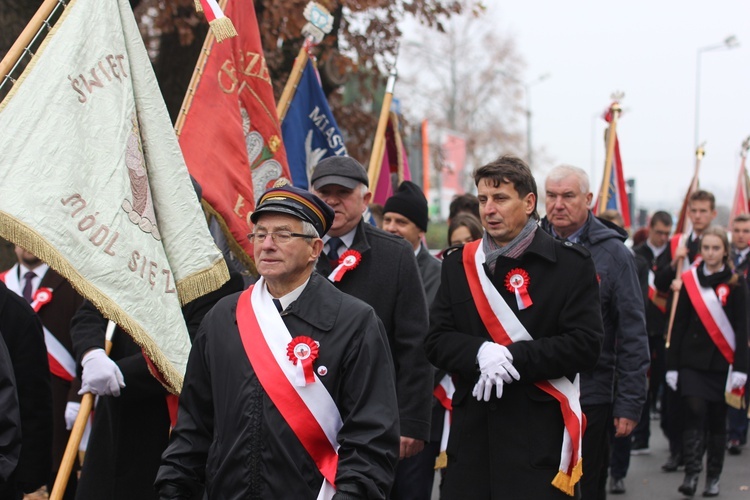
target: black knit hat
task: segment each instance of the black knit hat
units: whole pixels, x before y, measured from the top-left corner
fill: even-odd
[[[312,224],[321,238],[327,232],[333,221],[335,213],[332,208],[313,194],[305,190],[289,185],[270,189],[261,196],[256,209],[251,216],[251,222],[256,223],[261,214],[271,212],[288,214]]]
[[[393,212],[402,215],[411,221],[423,231],[427,231],[428,221],[428,203],[420,187],[411,181],[403,181],[395,194],[386,200],[384,207],[384,213]]]

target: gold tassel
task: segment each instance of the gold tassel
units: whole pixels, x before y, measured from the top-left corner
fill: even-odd
[[[579,460],[575,466],[570,476],[566,473],[562,471],[559,471],[551,483],[552,485],[570,496],[574,496],[575,486],[579,481],[582,475],[582,460]]]
[[[194,0],[195,8],[197,13],[201,13],[203,12],[203,8],[201,2],[200,4],[200,0]]]
[[[743,397],[737,394],[732,393],[728,392],[725,392],[725,398],[726,404],[736,409],[740,410],[745,408],[745,402]]]
[[[215,19],[209,23],[212,31],[217,41],[217,42],[221,42],[229,38],[236,37],[237,33],[231,21],[228,17],[221,18]]]
[[[211,267],[185,277],[176,282],[176,286],[181,306],[183,306],[199,297],[218,289],[230,279],[229,272],[224,259],[220,257]]]
[[[446,451],[441,451],[439,455],[436,459],[434,469],[437,470],[442,469],[447,467],[448,459]]]

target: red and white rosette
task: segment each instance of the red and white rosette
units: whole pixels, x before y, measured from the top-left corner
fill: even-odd
[[[343,253],[340,258],[338,266],[332,271],[328,278],[331,282],[337,282],[341,280],[345,273],[357,267],[361,260],[361,255],[358,251],[350,249]]]
[[[48,303],[52,300],[52,289],[45,287],[39,287],[33,296],[31,306],[36,313],[41,309],[41,307]]]
[[[295,383],[299,388],[315,382],[315,377],[313,365],[318,356],[319,352],[318,343],[310,337],[304,336],[293,337],[287,347],[287,354],[289,359],[297,368]]]
[[[723,284],[718,285],[715,290],[716,294],[720,301],[722,306],[726,306],[728,295],[729,297],[729,286],[725,283],[721,283]]]
[[[508,291],[515,293],[517,304],[520,311],[532,305],[532,301],[528,292],[528,288],[530,280],[527,272],[520,268],[516,268],[509,271],[505,279],[505,285]]]

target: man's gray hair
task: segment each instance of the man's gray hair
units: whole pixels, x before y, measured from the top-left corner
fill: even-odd
[[[317,238],[320,237],[316,229],[312,223],[305,221],[301,221],[302,225],[302,228],[301,233],[305,235]]]
[[[563,164],[555,167],[551,170],[547,176],[547,180],[550,180],[554,182],[559,182],[572,176],[578,178],[581,194],[588,194],[590,191],[590,184],[588,174],[582,169],[578,167]]]

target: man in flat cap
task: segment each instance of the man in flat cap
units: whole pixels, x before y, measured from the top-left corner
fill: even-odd
[[[399,449],[398,413],[392,363],[384,328],[371,307],[339,291],[323,277],[312,271],[324,245],[321,239],[333,222],[334,211],[312,194],[289,185],[264,192],[251,219],[255,226],[249,237],[254,246],[254,259],[261,279],[247,291],[224,298],[205,317],[192,348],[179,404],[178,419],[155,483],[162,499],[191,499],[204,486],[208,498],[385,499],[391,487]]]
[[[421,346],[428,327],[427,304],[412,246],[403,240],[365,223],[362,216],[372,196],[368,189],[368,178],[364,167],[351,157],[329,157],[318,163],[313,172],[311,182],[313,191],[334,210],[335,216],[327,236],[323,238],[325,256],[319,260],[316,267],[317,271],[330,279],[338,289],[362,300],[372,306],[384,325],[387,334],[394,363],[400,421],[401,443],[400,458],[407,458],[421,451],[429,438],[432,386],[432,370]]]

